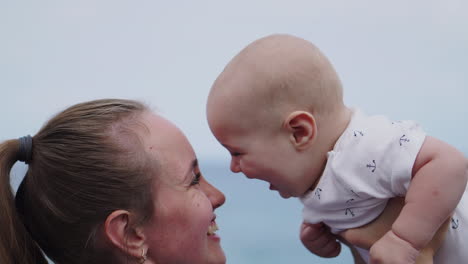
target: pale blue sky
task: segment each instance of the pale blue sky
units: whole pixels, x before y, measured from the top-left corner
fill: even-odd
[[[386,114],[395,119],[416,119],[425,127],[428,133],[449,142],[468,154],[468,141],[465,137],[468,126],[468,107],[465,101],[468,94],[468,2],[464,0],[394,0],[390,1],[368,0],[288,0],[185,1],[135,0],[0,0],[0,140],[34,134],[47,119],[67,106],[86,100],[109,97],[119,97],[144,100],[182,128],[194,146],[202,165],[210,159],[223,160],[225,168],[207,170],[214,184],[226,193],[229,202],[219,211],[220,232],[230,263],[260,263],[254,257],[271,257],[266,263],[349,263],[349,256],[328,260],[315,258],[302,247],[297,237],[301,205],[294,199],[284,200],[268,189],[265,183],[232,176],[227,170],[228,153],[215,141],[208,128],[205,116],[205,103],[211,84],[233,55],[253,40],[274,33],[290,33],[311,41],[322,49],[336,67],[344,85],[346,104],[360,107],[370,113]]]
[[[251,41],[272,33],[290,33],[311,41],[322,49],[335,66],[344,84],[346,102],[350,105],[359,106],[368,112],[385,114],[397,119],[417,119],[429,133],[453,144],[467,153],[468,143],[466,138],[468,107],[465,102],[468,90],[468,2],[460,0],[430,1],[374,1],[370,0],[288,1],[170,1],[70,0],[14,1],[0,0],[0,130],[0,139],[14,138],[35,133],[46,119],[65,107],[81,101],[106,97],[120,97],[145,100],[182,128],[191,141],[201,159],[228,159],[227,152],[221,148],[210,134],[205,117],[205,102],[211,84],[230,58]]]

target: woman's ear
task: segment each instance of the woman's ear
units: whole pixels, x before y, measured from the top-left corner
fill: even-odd
[[[289,137],[292,144],[298,149],[302,150],[308,147],[314,141],[317,136],[317,128],[316,121],[314,117],[311,113],[304,111],[295,111],[290,113],[286,119],[284,125],[290,133]]]
[[[145,244],[145,236],[142,227],[133,226],[132,221],[134,216],[129,212],[125,210],[116,210],[109,215],[106,219],[104,227],[104,231],[106,239],[123,253],[131,256],[137,258],[141,258],[143,253],[147,251],[147,247]]]

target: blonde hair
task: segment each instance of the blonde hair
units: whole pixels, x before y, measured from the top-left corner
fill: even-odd
[[[151,160],[141,146],[139,126],[144,126],[140,120],[147,107],[137,101],[113,99],[105,99],[76,104],[53,117],[33,138],[32,159],[25,177],[14,198],[10,185],[10,171],[14,163],[19,159],[19,140],[7,140],[0,145],[0,219],[0,263],[47,263],[40,250],[57,263],[98,263],[102,253],[96,244],[97,230],[111,212],[118,209],[126,209],[140,216],[140,221],[146,221],[152,213],[151,187],[152,174],[157,173],[157,161]]]

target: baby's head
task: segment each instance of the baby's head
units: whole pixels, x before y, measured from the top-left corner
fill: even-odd
[[[232,172],[243,172],[247,177],[261,179],[270,183],[270,189],[278,190],[283,197],[301,196],[314,184],[321,175],[326,159],[326,154],[335,142],[329,142],[334,130],[332,125],[340,116],[344,110],[341,82],[331,64],[318,48],[308,41],[290,35],[272,35],[260,39],[250,44],[232,59],[215,81],[209,94],[207,106],[207,117],[210,128],[216,138],[232,155],[231,168]]]

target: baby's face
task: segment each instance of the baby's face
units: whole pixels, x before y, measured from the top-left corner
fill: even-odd
[[[231,156],[231,161],[230,168],[234,173],[242,172],[249,178],[258,179],[268,182],[270,190],[277,190],[283,198],[296,197],[303,195],[312,184],[310,176],[306,171],[306,166],[300,164],[304,158],[300,157],[301,153],[294,148],[289,138],[289,134],[281,129],[281,121],[276,130],[274,125],[267,127],[254,121],[255,117],[251,115],[247,117],[236,116],[235,111],[225,111],[226,104],[222,104],[223,108],[215,106],[212,104],[208,106],[208,120],[211,131],[217,139],[229,152]]]

